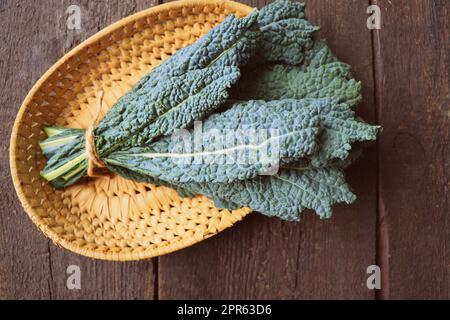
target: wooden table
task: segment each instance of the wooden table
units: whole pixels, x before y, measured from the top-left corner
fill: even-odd
[[[1,168],[0,227],[0,298],[75,299],[174,299],[248,298],[255,299],[316,299],[329,298],[348,299],[449,298],[450,292],[450,183],[450,2],[446,0],[307,0],[309,19],[322,27],[322,35],[340,59],[352,65],[355,77],[364,82],[364,102],[359,108],[359,114],[372,123],[379,123],[385,128],[379,140],[368,150],[364,159],[350,170],[348,177],[359,198],[353,206],[337,206],[334,218],[322,222],[309,212],[300,224],[286,223],[253,214],[238,225],[211,239],[187,249],[152,260],[129,263],[116,263],[90,260],[55,246],[35,227],[22,209],[16,197],[9,173],[8,148],[12,124],[22,100],[35,82],[59,57],[92,34],[123,17],[157,4],[157,0],[1,0],[0,5],[0,104]],[[82,290],[67,290],[66,285],[66,268],[70,265],[81,266]],[[73,4],[79,5],[82,11],[81,31],[68,30],[66,9]],[[382,26],[380,30],[369,30],[366,25],[367,7],[376,3],[381,9]],[[369,290],[366,285],[367,269],[371,265],[381,266],[382,290]],[[241,1],[257,7],[271,1]]]

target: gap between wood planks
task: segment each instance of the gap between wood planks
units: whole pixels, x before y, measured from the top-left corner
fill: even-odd
[[[376,221],[376,264],[380,267],[381,273],[381,289],[375,292],[375,300],[383,300],[389,298],[389,268],[388,255],[389,249],[388,235],[383,214],[379,209],[380,205],[380,188],[379,177],[380,173],[379,166],[380,162],[379,155],[379,139],[377,139],[375,143],[376,153],[376,210],[377,214]],[[373,77],[374,91],[375,121],[378,125],[380,119],[379,110],[379,89],[378,82],[381,77],[381,67],[380,69],[381,58],[379,53],[380,45],[379,30],[371,29],[372,51]],[[369,0],[368,5],[379,5],[378,0]]]

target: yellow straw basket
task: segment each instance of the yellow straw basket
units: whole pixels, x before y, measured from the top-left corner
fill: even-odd
[[[245,208],[233,211],[217,209],[209,199],[200,196],[190,199],[180,198],[175,191],[167,188],[137,183],[117,177],[89,179],[63,190],[55,190],[39,176],[45,161],[37,142],[46,138],[43,125],[54,124],[67,127],[86,128],[91,124],[95,115],[97,102],[96,93],[104,90],[104,113],[143,76],[180,48],[192,43],[229,15],[233,13],[241,17],[251,12],[250,7],[232,1],[210,0],[188,0],[173,2],[148,9],[117,22],[85,41],[67,54],[46,72],[31,90],[21,107],[15,122],[11,138],[10,162],[13,181],[19,198],[25,210],[37,226],[57,244],[79,254],[98,259],[122,261],[145,259],[169,253],[196,243],[216,234],[240,220],[252,210]]]

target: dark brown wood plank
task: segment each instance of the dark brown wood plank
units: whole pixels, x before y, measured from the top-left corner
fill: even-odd
[[[191,299],[252,298],[256,299],[351,298],[374,299],[374,292],[366,289],[366,268],[375,263],[376,223],[376,165],[375,148],[371,148],[364,159],[350,170],[348,177],[360,200],[352,206],[340,206],[336,208],[335,215],[330,221],[320,221],[309,211],[300,224],[287,223],[253,214],[234,227],[202,243],[159,259],[159,298]],[[326,0],[307,1],[309,18],[316,24],[322,26],[322,36],[326,38],[338,57],[354,66],[354,75],[364,83],[364,104],[359,107],[360,114],[370,121],[374,121],[374,95],[371,40],[370,32],[366,27],[368,1]],[[241,1],[259,7],[271,1]]]
[[[0,72],[2,76],[0,102],[0,135],[5,138],[1,140],[0,165],[1,214],[0,223],[0,298],[67,299],[78,298],[113,299],[154,298],[153,262],[119,263],[96,261],[79,256],[53,245],[35,227],[20,206],[9,175],[8,158],[9,135],[18,109],[27,92],[41,75],[67,51],[91,35],[115,21],[130,14],[155,4],[157,0],[115,0],[93,1],[84,0],[72,1],[49,0],[33,1],[6,0],[0,2]],[[66,8],[72,4],[81,6],[81,30],[77,31],[68,30],[66,26]],[[69,265],[79,265],[81,270],[81,290],[67,290],[66,285],[66,270]]]
[[[377,73],[377,101],[380,121],[384,128],[379,144],[379,165],[381,258],[384,278],[382,298],[400,299],[448,299],[450,291],[449,261],[450,207],[449,197],[450,171],[450,50],[450,13],[449,2],[445,0],[405,0],[395,1],[384,0],[375,2],[382,8],[382,29],[374,35]]]

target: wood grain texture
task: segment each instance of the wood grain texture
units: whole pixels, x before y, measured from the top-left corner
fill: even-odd
[[[154,5],[156,1],[150,0],[128,1],[115,0],[101,1],[76,0],[72,1],[64,0],[17,1],[8,0],[0,2],[0,73],[2,77],[0,84],[0,124],[1,143],[0,162],[1,182],[0,255],[0,298],[31,299],[74,299],[78,298],[113,299],[154,298],[154,270],[152,261],[125,264],[96,261],[73,254],[50,243],[33,224],[21,207],[16,197],[9,173],[8,160],[9,137],[16,114],[22,101],[32,86],[43,73],[66,52],[89,36],[121,18],[140,10]],[[66,286],[66,268],[70,265],[79,265],[81,270],[81,290],[68,290]],[[67,15],[66,10],[71,5],[79,5],[81,10],[81,30],[77,31],[68,30],[66,26]]]
[[[255,213],[236,226],[211,239],[193,247],[159,258],[159,297],[181,299],[213,299],[232,298],[257,299],[350,298],[373,299],[375,293],[366,288],[366,268],[375,263],[376,223],[376,168],[374,147],[362,161],[351,169],[348,176],[360,199],[354,206],[338,206],[331,221],[321,221],[309,211],[300,224],[288,223],[262,217]],[[359,1],[328,1],[307,1],[309,20],[322,27],[321,36],[327,39],[331,47],[340,59],[354,66],[354,75],[363,82],[365,89],[365,103],[360,106],[360,114],[370,121],[374,119],[374,103],[371,38],[370,32],[366,27],[366,10],[369,2]],[[251,5],[260,7],[272,1],[241,1]]]
[[[382,242],[380,253],[384,276],[382,298],[448,299],[450,289],[449,262],[450,207],[449,198],[450,168],[450,43],[450,10],[448,0],[415,0],[387,1],[375,1],[382,9],[382,29],[376,32],[374,39],[376,53],[378,118],[384,128],[379,144],[380,233]]]

